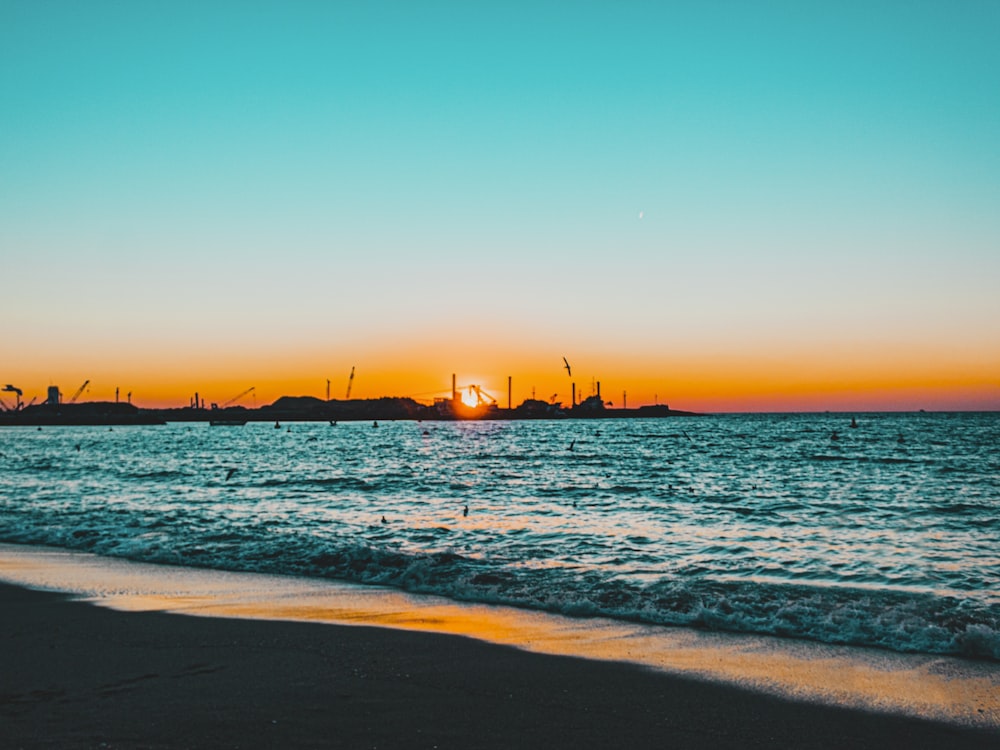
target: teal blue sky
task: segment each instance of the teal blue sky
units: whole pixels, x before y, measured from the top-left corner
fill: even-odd
[[[250,352],[339,352],[392,364],[392,353],[420,341],[438,352],[441,371],[500,366],[467,347],[470,338],[487,338],[508,357],[559,357],[568,350],[596,364],[626,360],[647,379],[707,356],[738,354],[757,373],[765,357],[779,369],[828,349],[884,358],[879,373],[931,360],[925,379],[978,388],[977,405],[994,403],[1000,381],[1000,6],[995,2],[744,3],[24,2],[0,1],[0,237],[4,366],[25,377],[74,378],[81,361],[122,358],[123,346],[150,363],[211,353],[214,368],[244,366]],[[872,373],[844,373],[860,389]]]

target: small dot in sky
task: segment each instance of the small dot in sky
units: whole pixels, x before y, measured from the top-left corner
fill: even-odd
[[[644,213],[643,209],[642,211],[641,209],[638,214],[638,218],[639,220],[643,219]]]

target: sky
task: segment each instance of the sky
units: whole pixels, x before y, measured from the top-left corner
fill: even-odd
[[[87,379],[83,400],[112,400],[117,387],[141,406],[185,406],[194,392],[221,404],[253,385],[256,405],[299,394],[343,399],[354,366],[352,397],[447,395],[455,372],[459,385],[478,384],[506,405],[509,376],[515,405],[532,396],[569,402],[571,390],[629,406],[657,403],[700,411],[1000,410],[1000,4],[994,2],[520,2],[76,2],[0,0],[0,380],[42,400],[52,384],[68,397]]]

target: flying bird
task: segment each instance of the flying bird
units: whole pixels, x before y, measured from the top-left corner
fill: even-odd
[[[571,367],[564,355],[563,359],[564,363],[565,370],[566,369],[569,376],[572,376]]]

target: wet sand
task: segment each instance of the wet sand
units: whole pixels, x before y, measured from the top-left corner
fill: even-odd
[[[7,748],[185,748],[328,747],[359,748],[779,748],[994,748],[1000,745],[1000,732],[793,701],[735,687],[670,675],[633,665],[533,653],[458,636],[371,627],[190,616],[157,612],[120,612],[63,597],[0,583],[0,746]]]

